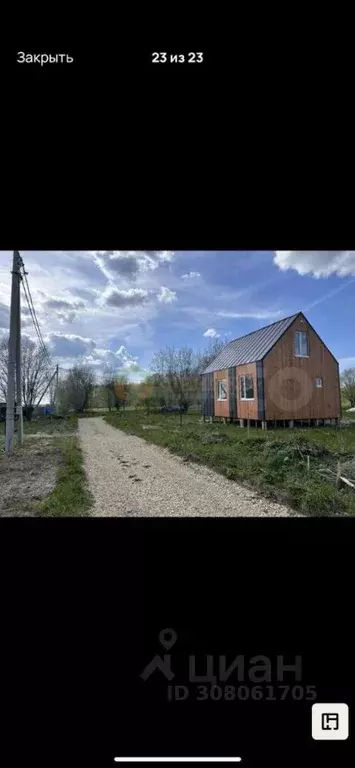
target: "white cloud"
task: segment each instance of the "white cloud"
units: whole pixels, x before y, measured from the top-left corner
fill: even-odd
[[[115,279],[119,277],[125,278],[129,281],[135,280],[139,274],[156,269],[160,266],[173,260],[174,256],[174,252],[170,251],[95,251],[91,253],[94,259],[95,264],[99,267],[103,274],[109,279]]]
[[[138,363],[138,358],[130,354],[122,344],[117,351],[116,356],[119,361],[124,368],[131,370],[140,370],[140,367]]]
[[[272,311],[256,311],[254,312],[245,312],[247,313],[239,312],[233,312],[221,311],[217,312],[217,316],[228,318],[239,318],[262,319],[267,319],[277,317],[284,314],[286,315],[288,313],[284,313],[280,310]]]
[[[9,329],[9,325],[10,317],[9,308],[6,304],[0,303],[0,328]]]
[[[204,337],[215,338],[220,337],[220,334],[213,328],[208,328],[203,335]]]
[[[176,297],[176,292],[170,290],[169,288],[162,286],[159,291],[157,295],[159,301],[163,303],[171,303],[176,300],[177,296]]]
[[[67,324],[71,324],[76,320],[77,314],[75,311],[71,311],[66,313],[65,312],[61,313],[57,313],[57,316],[61,325]]]
[[[143,303],[147,300],[149,293],[148,291],[140,288],[132,288],[125,290],[121,290],[114,288],[110,288],[103,293],[102,298],[106,305],[121,308],[135,306]]]
[[[51,352],[53,358],[62,366],[70,368],[75,362],[84,363],[94,367],[98,374],[102,374],[108,367],[115,369],[117,372],[121,371],[128,375],[129,378],[135,380],[142,378],[144,371],[139,363],[138,358],[130,353],[125,346],[121,345],[116,352],[97,346],[96,342],[92,339],[72,334],[50,333],[45,339]]]
[[[88,356],[84,356],[80,362],[82,362],[91,367],[93,367],[97,369],[99,368],[103,368],[103,363],[101,359],[99,358],[94,357],[94,355],[86,355]]]
[[[311,274],[318,278],[321,277],[327,277],[333,274],[343,277],[351,275],[355,276],[355,251],[275,251],[274,263],[283,271],[291,269],[296,271],[301,275]]]
[[[48,309],[59,310],[71,310],[75,307],[84,307],[85,305],[83,301],[68,302],[67,300],[59,299],[49,299],[45,301],[45,305]]]
[[[182,275],[181,274],[181,278],[185,280],[201,277],[201,275],[199,272],[191,271]]]
[[[27,316],[23,316],[21,313],[21,328],[32,326],[32,319]]]
[[[45,337],[45,341],[50,344],[50,350],[53,355],[57,357],[61,357],[65,358],[70,357],[74,358],[80,356],[91,354],[96,345],[95,341],[92,339],[83,337],[78,335],[57,333],[52,332]]]

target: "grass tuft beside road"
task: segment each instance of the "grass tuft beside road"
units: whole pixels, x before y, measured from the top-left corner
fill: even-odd
[[[82,516],[90,514],[90,507],[93,502],[92,496],[88,489],[83,464],[83,459],[78,437],[71,436],[64,439],[58,440],[58,445],[61,451],[62,457],[62,461],[58,471],[56,487],[41,506],[37,514],[40,516]]]
[[[128,433],[137,435],[150,442],[167,448],[187,461],[201,462],[231,479],[254,488],[267,497],[288,505],[304,514],[316,516],[331,515],[355,515],[355,491],[344,487],[336,488],[335,482],[322,476],[319,471],[336,471],[339,460],[344,476],[355,482],[355,420],[349,427],[337,429],[329,427],[294,429],[270,429],[266,431],[254,428],[242,429],[235,424],[205,424],[200,422],[198,414],[184,416],[183,427],[179,427],[179,416],[165,414],[148,414],[133,412],[107,414],[104,418],[107,423]]]

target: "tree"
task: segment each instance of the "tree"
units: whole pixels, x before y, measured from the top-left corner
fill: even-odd
[[[211,339],[205,350],[197,354],[198,362],[198,373],[201,374],[210,364],[217,356],[224,347],[228,342],[220,338]]]
[[[44,350],[27,336],[21,338],[21,365],[22,369],[21,384],[23,412],[25,418],[30,419],[36,402],[40,399],[46,388],[53,373],[53,368]],[[9,340],[7,335],[1,339],[0,346],[0,393],[6,402],[7,394],[8,345]]]
[[[179,349],[167,346],[155,354],[151,364],[151,368],[153,372],[154,380],[158,386],[163,387],[167,384],[180,407],[180,424],[182,427],[182,413],[187,411],[196,388],[196,369],[197,365],[195,352],[190,348],[186,347]]]
[[[154,386],[152,380],[152,378],[148,376],[145,380],[141,385],[138,394],[139,400],[146,408],[147,414],[148,416],[150,412],[150,408],[154,405]]]
[[[189,406],[193,403],[201,403],[201,374],[225,346],[228,340],[219,338],[211,340],[205,350],[197,352],[188,347],[178,349],[167,347],[161,350],[154,355],[151,365],[151,369],[153,373],[152,380],[154,387],[155,398],[161,406],[171,401],[171,395],[181,408],[180,422],[182,425],[182,411],[187,412]]]
[[[350,403],[350,407],[355,407],[355,368],[351,368],[343,371],[341,378],[342,391],[344,395]]]
[[[62,382],[58,388],[58,401],[59,411],[66,412],[74,409],[76,413],[82,413],[88,406],[89,400],[93,392],[95,384],[95,374],[91,367],[85,364],[76,364],[73,368],[69,370],[66,379]]]
[[[115,406],[118,411],[120,407],[125,407],[126,402],[128,398],[128,378],[124,375],[120,375],[115,378],[114,386]]]
[[[106,397],[106,403],[110,412],[115,403],[115,388],[116,376],[114,368],[108,367],[105,371],[103,377],[105,391]]]

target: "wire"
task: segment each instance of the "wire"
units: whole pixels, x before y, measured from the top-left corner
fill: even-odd
[[[28,283],[26,275],[24,274],[25,279],[24,288],[26,291],[26,286],[29,295],[30,301],[30,305],[29,305],[32,317],[37,334],[41,345],[48,359],[50,359],[50,356],[46,348],[42,335],[37,318],[34,307],[33,302]]]
[[[22,258],[19,254],[21,269],[22,267],[22,275],[20,271],[20,273],[27,303],[31,316],[39,341],[41,349],[45,354],[49,362],[52,363],[51,357],[48,351],[44,342],[40,327],[38,321],[33,303],[32,297],[27,279],[27,273],[25,270],[25,266]]]
[[[40,348],[50,363],[51,359],[48,353],[43,340],[39,327],[38,320],[36,324],[36,317],[28,297],[25,284],[23,283],[24,290],[27,302],[32,319],[38,338]]]

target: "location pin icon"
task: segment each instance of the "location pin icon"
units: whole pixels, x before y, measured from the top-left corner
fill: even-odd
[[[177,634],[174,629],[166,628],[159,633],[159,641],[167,651],[173,646],[177,639]]]

